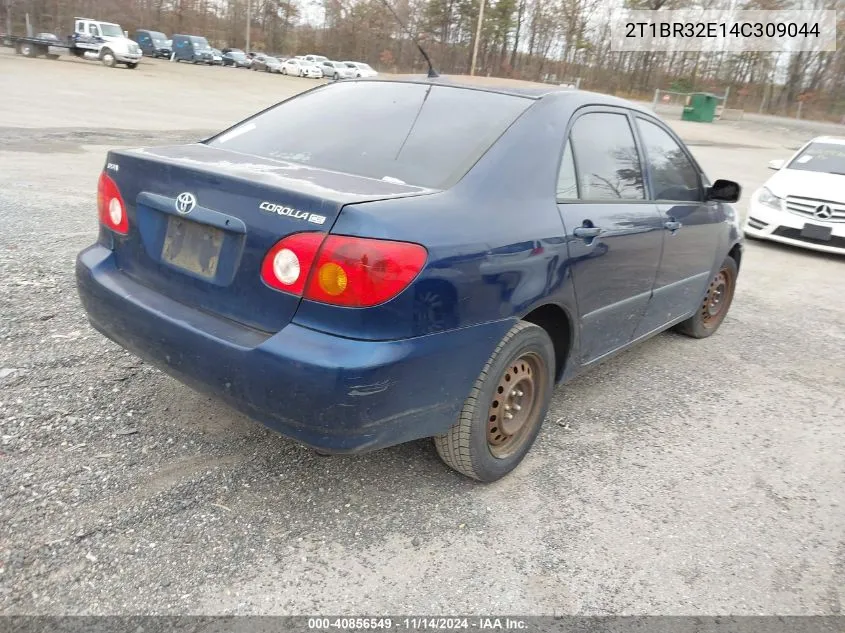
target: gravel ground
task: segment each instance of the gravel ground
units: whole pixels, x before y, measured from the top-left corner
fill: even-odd
[[[541,437],[522,467],[493,485],[476,485],[442,466],[429,442],[422,441],[362,456],[322,458],[176,382],[115,346],[87,326],[72,279],[74,256],[96,238],[95,187],[107,147],[191,141],[315,83],[236,70],[146,62],[135,72],[86,62],[23,59],[0,51],[0,431],[0,612],[8,614],[264,613],[271,614],[356,613],[691,614],[842,614],[845,584],[845,325],[845,259],[759,243],[749,243],[733,308],[718,335],[704,341],[662,334],[557,391]],[[674,123],[711,175],[738,179],[749,193],[767,177],[766,161],[784,156],[813,132],[803,128],[768,132],[759,125]]]

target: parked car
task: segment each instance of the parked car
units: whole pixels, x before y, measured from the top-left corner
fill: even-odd
[[[347,61],[343,63],[355,71],[355,77],[360,78],[376,77],[379,73],[366,63],[360,62]]]
[[[212,63],[215,65],[222,65],[223,63],[222,53],[219,49],[211,48],[212,58]]]
[[[200,36],[179,34],[173,34],[173,58],[176,62],[183,61],[188,61],[194,63],[201,63],[212,64],[214,60],[212,50],[206,38]]]
[[[763,186],[752,194],[744,231],[748,237],[775,241],[822,252],[845,254],[845,137],[819,136],[806,143],[787,160],[771,160],[768,167],[777,171]]]
[[[614,97],[553,87],[516,93],[513,88],[396,80],[372,82],[334,82],[294,96],[201,143],[108,152],[98,188],[99,239],[78,255],[75,280],[91,325],[121,346],[197,389],[213,395],[268,426],[323,453],[357,453],[431,436],[441,458],[455,470],[481,481],[494,481],[517,467],[537,437],[555,387],[673,325],[693,338],[707,338],[719,330],[731,305],[744,249],[736,211],[729,205],[739,199],[740,185],[726,180],[710,181],[679,137],[648,109]],[[690,373],[702,370],[687,358]]]
[[[163,33],[155,31],[141,29],[136,31],[133,38],[138,44],[141,49],[143,54],[155,58],[170,58],[172,51],[168,43],[167,37]]]
[[[324,77],[330,78],[335,80],[342,79],[350,79],[355,78],[355,71],[344,64],[344,63],[327,60],[319,64],[321,70]]]
[[[223,49],[222,62],[224,66],[231,66],[237,68],[249,68],[251,64],[251,61],[241,49]]]
[[[282,65],[278,59],[269,55],[259,54],[254,57],[251,64],[251,68],[256,71],[262,71],[274,73],[281,73]]]
[[[323,74],[319,67],[314,63],[300,59],[294,58],[288,60],[282,65],[281,70],[282,74],[311,78],[322,78]]]

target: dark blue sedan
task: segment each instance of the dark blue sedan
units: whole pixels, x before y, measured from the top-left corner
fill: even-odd
[[[270,108],[201,143],[109,152],[98,190],[100,229],[98,242],[79,254],[75,271],[82,302],[95,329],[194,388],[216,396],[260,422],[322,453],[357,453],[430,436],[446,464],[470,477],[491,482],[511,471],[530,450],[547,412],[554,386],[670,326],[699,339],[717,331],[731,305],[742,255],[741,235],[731,203],[739,199],[740,185],[726,180],[709,181],[680,139],[649,111],[605,95],[551,88],[537,92],[460,86],[438,79],[420,81],[349,81],[318,87]]]

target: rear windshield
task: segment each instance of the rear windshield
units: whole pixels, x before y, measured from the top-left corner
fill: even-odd
[[[408,184],[442,189],[450,187],[462,177],[517,117],[533,103],[531,99],[483,91],[425,84],[380,82],[336,84],[301,95],[271,109],[210,140],[209,145],[223,149],[379,179],[398,180]]]
[[[845,175],[845,145],[831,143],[813,142],[798,156],[788,165],[788,169],[829,173],[840,175]]]

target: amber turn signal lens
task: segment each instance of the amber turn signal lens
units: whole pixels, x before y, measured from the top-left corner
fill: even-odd
[[[348,279],[346,273],[341,266],[332,262],[321,265],[319,272],[319,284],[321,289],[328,295],[335,296],[343,293],[348,284]]]

